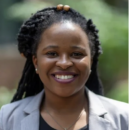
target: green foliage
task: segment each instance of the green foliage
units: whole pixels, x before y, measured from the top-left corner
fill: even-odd
[[[11,100],[15,92],[15,90],[9,90],[5,87],[1,86],[3,87],[0,87],[0,109],[1,107],[1,106],[5,104],[10,103]]]
[[[123,81],[119,83],[106,95],[106,96],[113,99],[128,103],[128,81]]]
[[[39,1],[40,2],[35,1],[29,2],[30,1],[26,1],[22,2],[16,3],[11,6],[6,13],[8,18],[10,18],[16,20],[21,20],[19,21],[23,20],[22,21],[26,19],[32,15],[30,14],[32,14],[39,10],[52,5],[53,4],[47,3],[49,2],[45,2]]]

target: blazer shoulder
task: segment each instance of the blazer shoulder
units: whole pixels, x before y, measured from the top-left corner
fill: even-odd
[[[104,107],[112,118],[119,121],[119,123],[120,121],[122,125],[123,124],[127,126],[128,126],[129,116],[129,105],[127,103],[115,100],[101,96],[98,96],[102,103]]]
[[[5,113],[8,113],[14,111],[17,109],[19,109],[23,108],[31,101],[34,96],[32,96],[25,98],[11,103],[4,105],[1,107],[1,111],[2,110],[7,112]],[[7,110],[8,111],[6,111],[6,110]]]
[[[109,110],[121,112],[126,113],[124,112],[128,113],[129,107],[128,103],[123,102],[112,99],[106,97],[100,96],[98,96],[102,103],[105,108]]]
[[[0,110],[0,130],[1,130],[5,129],[2,127],[5,127],[7,122],[14,117],[19,115],[23,113],[20,112],[23,111],[23,110],[30,101],[32,100],[33,96],[29,97],[28,97],[24,99],[17,101],[16,101],[12,103],[7,104],[2,106]]]

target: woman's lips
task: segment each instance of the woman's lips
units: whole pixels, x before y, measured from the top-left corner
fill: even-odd
[[[54,73],[51,75],[55,81],[59,82],[60,83],[71,83],[72,82],[77,78],[78,74],[71,72],[57,72],[55,73]]]

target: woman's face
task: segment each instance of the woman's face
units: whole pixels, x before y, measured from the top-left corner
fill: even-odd
[[[63,97],[68,97],[79,92],[84,89],[85,82],[86,82],[89,76],[91,67],[91,56],[88,38],[84,31],[77,25],[73,23],[69,22],[62,22],[64,23],[59,23],[51,25],[48,29],[47,28],[41,36],[41,39],[37,49],[36,56],[37,57],[33,56],[33,62],[35,66],[36,69],[37,67],[37,73],[39,76],[44,85],[45,92],[53,93],[54,94]]]

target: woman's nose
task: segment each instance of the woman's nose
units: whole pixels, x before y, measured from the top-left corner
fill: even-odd
[[[72,66],[73,64],[73,63],[70,59],[70,58],[64,55],[65,56],[60,57],[58,61],[56,62],[56,66],[57,66],[63,69],[66,69]]]

